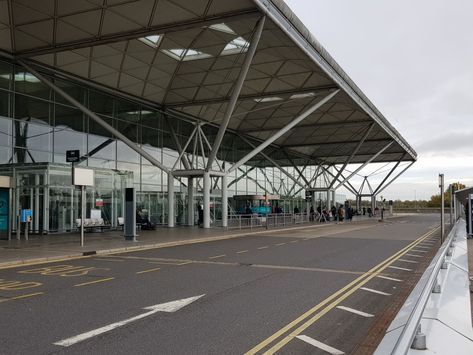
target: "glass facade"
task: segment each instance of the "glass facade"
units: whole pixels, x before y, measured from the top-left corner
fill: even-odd
[[[20,207],[37,209],[31,230],[38,233],[72,230],[79,211],[77,203],[79,199],[78,191],[71,187],[70,165],[66,163],[66,150],[79,150],[82,157],[79,165],[96,169],[96,187],[88,190],[88,211],[98,197],[103,199],[102,215],[113,227],[121,213],[121,187],[136,187],[138,209],[147,210],[152,222],[158,224],[167,223],[167,175],[62,98],[21,67],[0,59],[0,175],[11,175],[15,180],[13,212]],[[172,167],[178,157],[168,124],[172,125],[178,139],[183,147],[194,128],[194,124],[172,116],[166,120],[162,111],[66,80],[50,78],[61,88],[166,166]],[[243,166],[228,177],[228,195],[276,193],[289,196],[297,195],[299,199],[288,201],[287,211],[305,195],[286,175],[274,168],[256,168],[249,166]],[[187,198],[186,178],[174,179],[176,195],[175,215],[177,224],[186,224]],[[235,161],[242,142],[233,138],[225,140],[221,148],[222,154],[229,161]],[[220,215],[220,184],[212,180],[212,208],[214,220]],[[195,204],[201,201],[202,178],[196,180]],[[211,142],[217,131],[215,127],[203,126],[206,135]],[[310,179],[315,172],[315,167],[307,167],[305,174]],[[199,166],[203,168],[203,159],[198,157]],[[298,175],[293,168],[287,168],[289,172]],[[176,167],[184,169],[180,161]],[[226,164],[220,160],[220,166]]]

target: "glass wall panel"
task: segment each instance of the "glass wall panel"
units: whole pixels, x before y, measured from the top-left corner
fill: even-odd
[[[89,102],[88,107],[95,113],[112,117],[114,112],[114,101],[113,97],[104,93],[100,93],[94,90],[89,90],[88,94]]]
[[[52,161],[52,155],[50,152],[36,151],[34,150],[14,147],[13,163],[40,163],[38,162],[45,163]]]
[[[6,164],[10,163],[10,161],[12,154],[12,148],[10,147],[4,146],[0,146],[0,164]]]
[[[82,156],[86,151],[86,146],[87,135],[84,133],[69,130],[64,127],[55,127],[54,136],[54,150],[55,156],[64,156],[58,161],[54,160],[56,162],[65,163],[66,150],[79,150]]]
[[[6,118],[0,116],[0,145],[5,146],[11,146],[12,144],[12,122],[10,119]]]
[[[69,95],[78,101],[79,103],[84,104],[86,93],[85,89],[81,86],[70,82],[58,79],[55,79],[55,84]],[[72,105],[60,95],[55,93],[55,101],[63,104]]]
[[[30,73],[21,67],[17,66],[15,69],[14,80],[14,87],[16,92],[20,92],[32,96],[45,99],[51,99],[51,89],[47,85],[43,84],[40,80]]]
[[[12,72],[12,68],[11,64],[0,61],[0,88],[10,89],[8,88],[10,88]]]
[[[8,117],[12,117],[11,116],[9,112],[9,100],[10,96],[8,92],[6,91],[0,90],[0,116]]]
[[[85,120],[81,111],[70,107],[56,104],[55,107],[55,111],[54,124],[57,129],[61,129],[65,128],[81,132],[86,132],[85,125]]]
[[[120,170],[131,172],[133,173],[133,182],[137,184],[141,183],[140,182],[140,166],[141,165],[137,164],[122,162],[117,162],[117,169]],[[138,185],[138,189],[139,191],[139,187]]]
[[[13,123],[14,145],[21,148],[48,151],[52,151],[52,134],[53,128],[49,126],[33,124],[28,121],[21,121],[15,120]]]
[[[50,118],[51,104],[43,100],[40,100],[22,95],[15,94],[15,118],[21,121],[29,121],[37,123],[43,123],[49,126],[52,120]]]

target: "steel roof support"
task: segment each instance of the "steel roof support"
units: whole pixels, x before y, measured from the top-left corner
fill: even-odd
[[[355,194],[355,195],[357,194],[356,190],[351,183],[348,180],[342,185],[346,188],[351,192]],[[331,175],[332,177],[336,176],[332,173],[327,169],[325,169],[329,175]],[[339,178],[345,179],[344,175],[342,173]],[[338,173],[338,169],[334,166],[333,167]],[[334,188],[333,190],[335,190]]]
[[[255,169],[256,169],[256,166],[254,166],[252,167],[245,172],[244,173],[244,174],[238,177],[229,183],[228,186],[229,187],[234,184],[236,183],[245,177],[249,173]]]
[[[288,153],[284,150],[283,151],[283,152],[298,173],[299,175],[304,181],[307,185],[309,188],[310,184],[309,181],[307,179],[303,174],[303,171],[306,169],[307,165],[304,166],[302,171],[301,171],[290,157]]]
[[[276,167],[284,174],[300,186],[304,188],[304,185],[302,184],[290,174],[283,168],[271,158],[261,150],[256,154],[260,154],[273,164]],[[244,141],[250,145],[250,146],[255,147],[252,143],[245,138],[241,137]],[[259,150],[256,148],[253,151]],[[236,164],[235,164],[231,167],[233,168]],[[239,165],[238,166],[238,167],[243,164],[243,163]],[[228,171],[231,172],[231,169]]]
[[[380,193],[385,189],[392,183],[401,175],[416,162],[414,161],[413,161],[408,165],[399,173],[392,179],[383,187],[380,190],[379,187],[377,191],[375,191],[375,194],[379,194]]]
[[[340,187],[347,181],[375,159],[387,149],[395,142],[393,140],[386,145],[379,151],[367,161],[364,163],[340,183],[334,188],[337,189]]]
[[[183,150],[178,139],[175,132],[174,128],[170,122],[166,114],[164,115],[165,121],[166,123],[169,128],[171,133],[171,137],[172,137],[176,145],[176,146],[181,158],[184,165],[187,170],[191,169],[191,167],[188,159],[186,155],[183,153],[187,147],[188,143],[184,149]],[[191,138],[188,139],[191,140]]]
[[[69,95],[64,91],[24,62],[20,60],[19,63],[36,77],[43,83],[50,87],[54,91],[79,110],[92,119],[110,133],[112,134],[152,164],[169,174],[170,170],[146,151],[144,150],[116,129],[111,126],[97,115]]]
[[[180,149],[180,145],[178,145],[179,153],[180,153],[174,164],[172,168],[172,170],[174,170],[176,166],[181,159],[183,159],[183,157],[187,148],[195,134],[197,129],[198,129],[198,126],[196,126],[192,132],[185,145],[183,149]],[[189,167],[186,166],[186,170],[189,170]],[[176,138],[176,143],[177,141],[177,136]],[[185,163],[184,165],[186,165]]]
[[[234,164],[229,170],[230,172],[236,169],[264,150],[268,146],[293,128],[302,121],[309,116],[319,108],[325,104],[337,94],[341,90],[336,90],[323,98],[313,105],[292,121],[287,125],[281,129],[271,137],[254,149],[244,157]]]
[[[404,157],[404,155],[394,166],[385,177],[379,185],[375,190],[375,192],[376,194],[381,187],[382,189],[382,187],[387,180],[396,169],[399,165]]]
[[[355,149],[352,153],[347,159],[341,168],[338,172],[336,176],[332,181],[329,186],[329,189],[331,189],[342,173],[345,169],[348,164],[350,163],[353,158],[358,152],[361,147],[371,132],[374,126],[374,123],[372,123],[367,130],[361,139],[359,143]]]
[[[251,39],[251,42],[238,78],[236,82],[229,102],[226,109],[223,119],[216,137],[207,162],[206,171],[210,170],[219,150],[224,135],[234,110],[241,90],[258,45],[265,23],[265,15],[259,19],[255,29],[255,32]]]

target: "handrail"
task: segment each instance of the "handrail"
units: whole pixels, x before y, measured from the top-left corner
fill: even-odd
[[[411,295],[415,293],[416,289],[422,289],[421,293],[417,300],[413,305],[407,320],[404,325],[402,330],[393,345],[390,354],[399,355],[406,355],[413,343],[416,336],[419,332],[419,326],[425,309],[432,292],[437,285],[437,278],[440,270],[443,266],[447,255],[452,244],[458,227],[458,223],[456,223],[450,232],[447,238],[440,248],[421,278]],[[386,354],[387,349],[378,347],[378,348],[375,354]]]

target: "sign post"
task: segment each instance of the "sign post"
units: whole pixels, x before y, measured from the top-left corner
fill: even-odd
[[[28,233],[29,228],[29,224],[32,220],[32,215],[33,217],[32,210],[30,209],[22,209],[21,212],[21,222],[25,223],[25,240],[29,240]]]
[[[94,186],[94,171],[90,169],[82,168],[73,168],[73,185],[80,186],[81,188],[81,221],[80,225],[81,237],[81,247],[85,246],[84,245],[84,225],[86,204],[85,203],[85,192],[86,194],[85,186]]]
[[[441,199],[441,244],[443,244],[444,236],[444,174],[439,174],[439,184]]]

